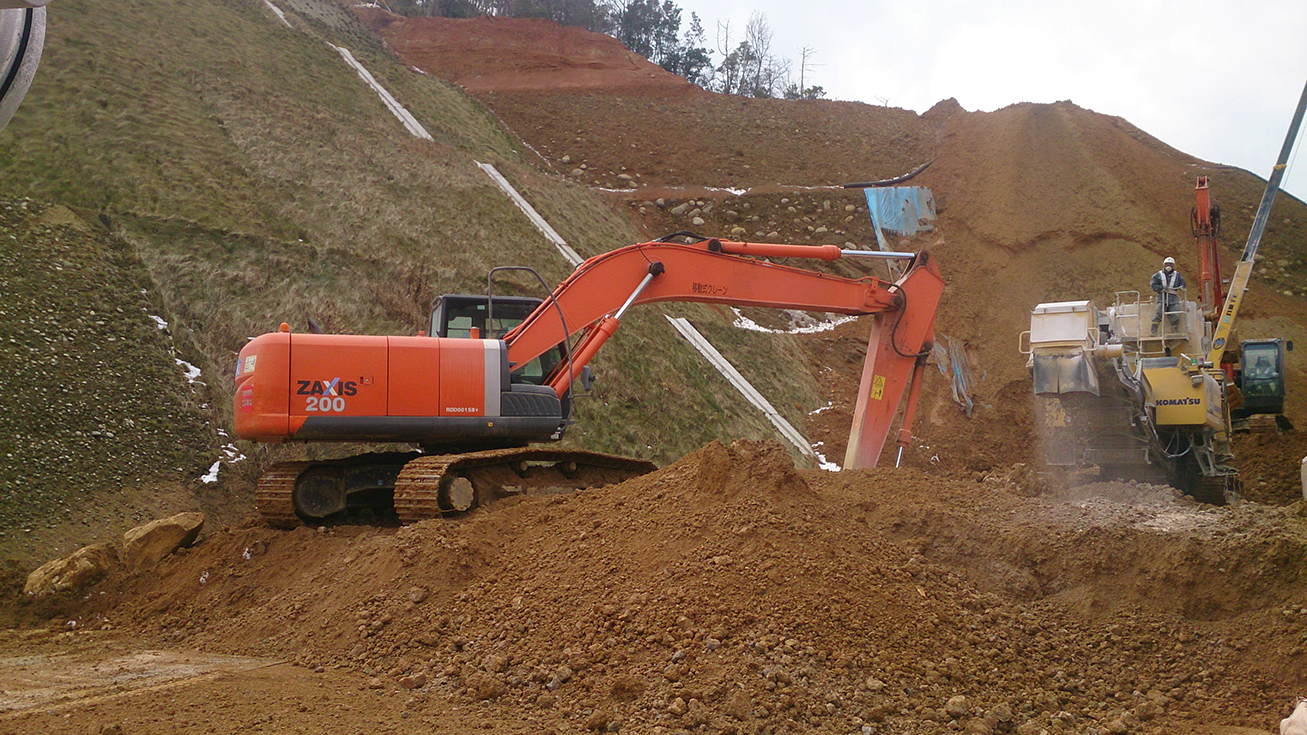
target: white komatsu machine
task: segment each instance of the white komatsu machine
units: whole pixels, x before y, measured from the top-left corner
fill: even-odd
[[[1307,107],[1307,90],[1305,86],[1276,164],[1269,179],[1243,252],[1225,293],[1219,269],[1219,254],[1206,219],[1209,214],[1206,177],[1199,177],[1196,188],[1195,230],[1200,266],[1198,297],[1192,301],[1182,288],[1159,299],[1141,297],[1140,291],[1117,291],[1113,303],[1101,309],[1087,300],[1038,304],[1031,313],[1030,330],[1021,334],[1019,350],[1027,355],[1033,383],[1034,423],[1042,441],[1047,465],[1067,471],[1168,483],[1207,502],[1222,503],[1239,489],[1230,443],[1232,409],[1282,411],[1284,350],[1293,346],[1278,339],[1244,341],[1241,352],[1253,364],[1236,367],[1232,332],[1256,259],[1256,252]]]
[[[1166,311],[1156,333],[1153,329],[1156,302],[1142,299],[1137,291],[1117,292],[1114,303],[1101,310],[1089,301],[1044,303],[1032,310],[1030,331],[1022,334],[1022,352],[1028,354],[1033,383],[1034,423],[1042,441],[1047,465],[1075,470],[1091,469],[1100,476],[1172,484],[1204,500],[1222,503],[1235,475],[1231,460],[1225,373],[1205,359],[1212,340],[1212,328],[1195,303],[1180,295],[1177,305]]]

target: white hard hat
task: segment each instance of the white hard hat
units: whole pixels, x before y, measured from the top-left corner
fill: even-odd
[[[1170,265],[1175,266],[1175,261],[1173,257],[1166,257],[1163,262],[1163,266]]]

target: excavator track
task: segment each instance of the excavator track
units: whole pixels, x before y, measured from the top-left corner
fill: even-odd
[[[449,455],[422,456],[408,463],[395,481],[394,507],[401,522],[407,524],[451,513],[462,512],[502,497],[526,493],[566,492],[578,489],[607,485],[647,473],[656,468],[651,462],[594,452],[528,448],[495,450]]]
[[[385,512],[388,505],[405,525],[434,517],[464,512],[501,498],[522,494],[559,493],[616,483],[654,470],[657,466],[647,461],[584,451],[520,448],[437,455],[406,456],[391,454],[365,455],[323,462],[298,461],[275,464],[260,478],[256,490],[257,511],[271,527],[288,528],[323,521],[343,510],[364,506]]]
[[[295,528],[303,523],[295,512],[294,495],[296,480],[308,467],[313,466],[313,462],[284,462],[272,466],[259,479],[255,492],[256,507],[259,513],[270,526],[278,528]]]

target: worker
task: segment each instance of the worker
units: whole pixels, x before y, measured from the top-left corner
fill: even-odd
[[[1157,334],[1158,325],[1161,321],[1165,312],[1172,331],[1178,331],[1180,320],[1178,292],[1186,286],[1185,279],[1175,267],[1175,260],[1171,257],[1166,257],[1163,262],[1163,267],[1151,277],[1151,288],[1157,295],[1157,308],[1152,324],[1152,336]]]
[[[1248,377],[1252,379],[1268,379],[1277,377],[1274,367],[1265,355],[1260,355],[1255,363],[1248,372]]]

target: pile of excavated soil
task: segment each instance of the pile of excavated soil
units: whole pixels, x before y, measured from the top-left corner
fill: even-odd
[[[1175,497],[1170,489],[1121,483],[1090,487],[1074,497],[1029,498],[1019,476],[991,474],[978,481],[947,481],[908,471],[798,472],[779,444],[738,442],[728,448],[714,443],[644,478],[571,495],[518,498],[451,520],[434,520],[399,529],[340,527],[282,532],[256,527],[222,530],[147,576],[113,579],[63,613],[81,627],[104,622],[175,645],[249,656],[289,657],[303,666],[352,668],[418,715],[451,705],[472,707],[496,731],[572,731],[620,726],[623,731],[782,732],[1177,732],[1199,723],[1271,728],[1303,679],[1307,610],[1298,572],[1307,555],[1302,507],[1209,509]]]
[[[1307,431],[1297,429],[1280,433],[1235,434],[1234,452],[1239,461],[1244,497],[1255,502],[1276,505],[1284,505],[1303,500],[1302,463],[1307,457]]]
[[[404,18],[373,6],[353,8],[398,54],[415,66],[459,84],[474,92],[494,90],[603,90],[634,88],[664,92],[691,93],[697,89],[683,78],[666,71],[627,48],[612,37],[542,19],[495,17],[460,19],[437,17]]]

